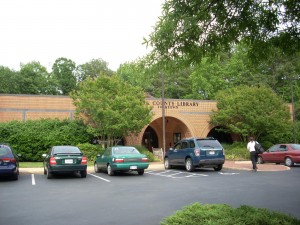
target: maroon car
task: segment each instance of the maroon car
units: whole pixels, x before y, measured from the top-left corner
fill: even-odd
[[[285,165],[290,167],[294,165],[294,163],[300,163],[300,144],[278,144],[269,148],[268,150],[263,153],[258,155],[258,164],[262,164],[266,162],[275,163],[284,163]]]

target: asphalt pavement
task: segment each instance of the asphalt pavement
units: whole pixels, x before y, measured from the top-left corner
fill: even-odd
[[[240,161],[226,160],[223,166],[224,169],[243,170],[247,170],[251,171],[252,170],[252,166],[251,161]],[[265,163],[263,164],[259,164],[257,165],[258,169],[257,172],[280,171],[285,171],[290,169],[290,168],[281,164],[269,163]],[[41,174],[43,173],[43,168],[20,168],[20,173]],[[148,170],[165,170],[163,162],[151,162],[148,168]],[[89,166],[88,168],[88,172],[93,172],[94,170],[93,166]]]

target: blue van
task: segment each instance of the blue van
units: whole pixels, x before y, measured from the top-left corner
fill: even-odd
[[[174,147],[169,149],[166,153],[164,160],[164,165],[166,169],[170,169],[174,166],[184,166],[188,172],[192,172],[196,168],[212,168],[216,171],[220,171],[223,167],[225,160],[225,154],[224,149],[217,139],[213,138],[198,138],[192,137],[194,138],[189,138],[183,139],[176,143]]]

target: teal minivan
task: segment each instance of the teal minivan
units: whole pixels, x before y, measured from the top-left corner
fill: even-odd
[[[213,138],[197,138],[194,137],[190,138],[183,139],[176,143],[174,147],[169,149],[166,153],[164,159],[164,165],[166,169],[170,169],[174,166],[184,166],[189,173],[195,170],[195,168],[212,168],[216,171],[220,171],[223,167],[225,160],[225,154],[224,149],[217,139]]]

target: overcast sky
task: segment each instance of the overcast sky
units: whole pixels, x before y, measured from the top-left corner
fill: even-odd
[[[8,67],[16,70],[20,70],[20,63],[27,63],[33,61],[38,61],[49,69],[58,57],[64,57],[73,60],[77,65],[85,63],[93,59],[100,58],[107,62],[110,69],[115,70],[123,63],[134,60],[145,55],[148,51],[145,45],[142,45],[143,37],[148,37],[161,14],[161,6],[165,0],[0,0],[0,65]]]

